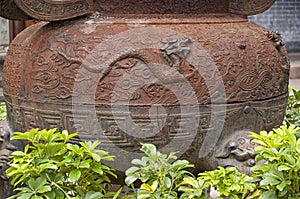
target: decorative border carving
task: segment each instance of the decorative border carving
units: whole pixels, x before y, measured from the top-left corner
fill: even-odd
[[[52,0],[15,0],[15,3],[27,14],[32,17],[40,20],[55,21],[73,18],[79,16],[92,13],[93,11],[93,5],[94,5],[92,0],[66,0],[62,1]]]
[[[230,6],[229,10],[231,13],[238,14],[249,15],[253,15],[258,14],[263,12],[269,8],[274,4],[275,0],[230,0]]]

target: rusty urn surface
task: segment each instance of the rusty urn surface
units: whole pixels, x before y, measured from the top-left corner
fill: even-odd
[[[101,147],[117,157],[113,166],[122,172],[129,167],[131,159],[138,156],[141,141],[153,143],[163,152],[178,151],[178,155],[196,164],[195,172],[215,168],[219,165],[224,166],[236,166],[245,172],[254,164],[252,153],[253,147],[247,135],[249,131],[269,130],[281,124],[287,103],[289,64],[285,48],[278,33],[269,32],[262,27],[248,21],[246,15],[261,12],[271,6],[274,1],[242,1],[206,0],[129,0],[125,1],[113,0],[96,0],[93,6],[95,10],[91,15],[60,21],[58,14],[54,18],[54,22],[42,22],[26,29],[11,44],[5,62],[3,81],[4,93],[7,102],[9,123],[13,130],[24,131],[33,128],[50,128],[67,129],[72,132],[79,131],[81,140],[98,140],[102,142]],[[44,15],[28,11],[20,6],[35,19]],[[18,6],[21,1],[25,6],[27,0],[17,0]],[[51,14],[47,13],[47,19],[51,20]]]

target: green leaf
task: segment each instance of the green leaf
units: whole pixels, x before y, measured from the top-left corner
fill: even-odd
[[[289,164],[294,165],[295,165],[296,160],[292,157],[294,156],[289,155],[285,155],[285,159],[287,160]]]
[[[81,176],[81,171],[79,169],[75,169],[71,171],[69,177],[71,181],[71,182],[75,182],[78,181]]]
[[[31,178],[28,182],[29,188],[33,190],[37,190],[41,187],[45,185],[47,180],[45,178],[41,177],[40,177],[36,179]]]
[[[133,159],[131,162],[131,164],[143,166],[146,166],[147,165],[147,161],[145,159],[143,160],[137,159]]]
[[[122,187],[114,194],[112,199],[117,199],[120,195],[122,191]],[[123,197],[123,199],[124,199],[124,198]]]
[[[84,160],[86,161],[82,161],[79,165],[79,168],[88,168],[86,169],[90,168],[90,163],[93,161],[89,160]]]
[[[261,186],[266,186],[271,185],[274,186],[272,185],[277,185],[281,182],[280,181],[272,176],[266,176],[260,183]]]
[[[137,195],[137,199],[146,199],[151,197],[151,192],[147,190],[143,189],[139,189]]]
[[[286,171],[291,169],[292,168],[286,165],[280,165],[278,168],[279,171]]]
[[[158,181],[156,180],[152,183],[151,187],[151,191],[152,189],[154,193],[158,187]]]
[[[34,195],[30,198],[33,199],[43,199],[43,197],[41,196]]]
[[[40,187],[37,191],[37,193],[43,193],[50,192],[52,190],[51,187],[52,186],[47,185],[45,186]]]
[[[168,177],[164,177],[163,180],[164,181],[164,185],[168,188],[170,188],[172,184],[171,179]]]
[[[262,199],[277,199],[278,198],[276,192],[273,190],[269,190],[271,191],[264,191],[262,194]]]
[[[141,151],[142,151],[146,154],[150,156],[151,154],[151,156],[156,155],[157,152],[156,147],[155,145],[151,144],[142,144],[142,146]]]
[[[129,186],[133,183],[138,179],[138,176],[136,175],[130,175],[132,176],[128,176],[125,178],[125,182],[127,186]]]
[[[30,199],[33,194],[34,193],[22,193],[21,196],[18,197],[18,199]]]
[[[287,181],[284,181],[282,182],[278,185],[276,187],[279,191],[283,191],[286,186],[288,185]]]
[[[53,190],[51,191],[46,193],[46,196],[50,199],[56,198],[55,197],[56,195],[54,191]],[[58,197],[57,196],[57,198],[58,198]]]
[[[183,179],[183,183],[186,184],[187,184],[195,188],[198,188],[199,186],[198,181],[191,177],[186,177]]]
[[[137,167],[130,167],[130,168],[126,170],[125,174],[128,175],[136,172],[141,169]]]
[[[86,194],[85,199],[99,199],[103,197],[103,194],[100,192],[99,192],[90,191]]]

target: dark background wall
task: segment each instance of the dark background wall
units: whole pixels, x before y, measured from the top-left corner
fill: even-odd
[[[250,20],[265,27],[266,28],[271,31],[275,31],[279,32],[282,36],[287,48],[289,52],[300,52],[300,0],[277,0],[272,7],[264,13],[249,17]]]

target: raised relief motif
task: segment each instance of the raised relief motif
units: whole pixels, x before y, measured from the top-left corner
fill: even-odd
[[[232,136],[228,139],[225,140],[229,140],[228,142],[224,141],[225,145],[220,147],[222,152],[218,152],[215,156],[216,157],[219,164],[220,165],[224,167],[229,167],[236,166],[244,172],[247,171],[249,172],[250,168],[254,166],[255,164],[255,160],[254,149],[257,145],[256,144],[252,142],[252,138],[251,138],[247,135],[250,131],[250,130],[242,132],[243,131],[236,132],[231,134],[235,136]],[[245,167],[249,169],[246,170],[244,169]]]
[[[19,44],[12,44],[11,46],[10,44],[10,49],[7,53],[6,58],[7,60],[6,65],[3,70],[3,74],[4,73],[8,75],[3,76],[3,81],[4,93],[10,93],[10,95],[17,96],[20,94],[21,81],[22,77],[22,72],[21,68],[23,67],[24,60],[27,57],[31,50],[31,46],[26,46]]]
[[[286,52],[278,52],[275,46],[266,35],[264,31],[255,29],[248,29],[248,32],[239,32],[239,34],[235,33],[236,31],[232,30],[231,41],[229,42],[216,35],[217,36],[212,35],[210,42],[206,42],[205,45],[210,49],[215,49],[210,51],[210,52],[219,69],[220,74],[222,74],[228,101],[239,102],[251,99],[266,99],[275,95],[279,96],[287,92],[287,87],[281,85],[285,85],[288,80],[288,75],[287,71],[289,67],[286,56]],[[258,39],[261,42],[257,42]]]
[[[44,52],[37,55],[33,61],[33,66],[34,72],[31,73],[32,85],[31,92],[35,94],[42,95],[46,98],[53,99],[66,99],[76,95],[72,90],[76,76],[74,73],[78,67],[80,63],[78,61],[70,60],[65,57],[61,54],[50,50],[45,50]]]
[[[272,41],[273,41],[276,48],[276,49],[280,51],[282,49],[280,48],[284,46],[284,44],[282,40],[281,34],[277,32],[269,32],[268,31],[267,36],[271,42]]]

